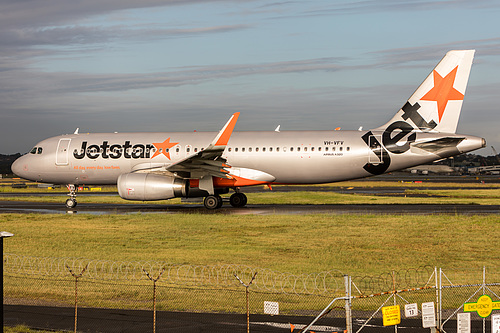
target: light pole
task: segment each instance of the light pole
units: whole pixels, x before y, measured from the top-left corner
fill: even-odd
[[[7,232],[3,231],[1,232],[0,233],[0,257],[2,261],[0,267],[0,281],[1,291],[0,296],[1,294],[0,311],[0,327],[3,331],[4,323],[4,319],[3,298],[3,267],[4,263],[3,256],[3,239],[5,238],[14,236],[14,234]]]

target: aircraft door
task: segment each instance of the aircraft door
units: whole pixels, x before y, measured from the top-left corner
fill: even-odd
[[[372,165],[377,165],[383,162],[383,148],[381,143],[382,141],[382,135],[371,135],[368,137],[369,141],[369,146],[368,157],[369,163],[374,164]]]
[[[71,140],[72,139],[60,139],[58,145],[56,153],[56,162],[55,164],[60,166],[64,166],[69,164],[69,147]]]

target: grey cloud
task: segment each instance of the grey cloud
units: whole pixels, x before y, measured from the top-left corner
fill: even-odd
[[[333,58],[318,58],[305,60],[256,64],[224,65],[204,66],[180,69],[175,71],[150,74],[96,74],[40,72],[35,74],[31,72],[20,72],[12,73],[10,79],[5,81],[12,83],[12,89],[28,89],[32,86],[40,95],[51,93],[123,91],[134,89],[144,89],[162,87],[176,87],[197,84],[212,80],[238,77],[248,75],[256,75],[309,72],[314,71],[335,71],[347,68],[339,64],[339,59]]]
[[[34,27],[47,26],[47,27],[65,24],[71,24],[91,16],[108,14],[116,11],[140,8],[161,7],[177,5],[187,5],[191,4],[223,1],[225,0],[143,0],[139,1],[135,0],[92,0],[78,1],[56,0],[25,0],[23,1],[15,0],[0,2],[0,27],[5,28]]]
[[[105,28],[99,27],[78,26],[49,28],[11,29],[0,32],[0,40],[4,47],[12,47],[53,46],[62,45],[66,46],[104,43],[118,39],[123,39],[131,41],[146,41],[162,39],[185,37],[189,37],[206,34],[222,33],[250,28],[246,25],[239,24],[237,25],[229,25],[205,27],[180,29],[147,29],[124,26],[114,26]]]
[[[396,0],[367,0],[365,1],[355,1],[331,4],[319,9],[312,9],[302,14],[304,15],[311,16],[341,15],[381,12],[402,11],[406,12],[419,11],[430,11],[445,8],[457,8],[457,6],[473,9],[476,8],[499,8],[500,4],[494,0],[480,1],[454,0],[443,0],[439,1],[421,0],[414,1]]]
[[[397,67],[430,66],[443,57],[446,52],[455,49],[476,49],[477,51],[475,58],[481,58],[487,56],[496,56],[500,55],[500,38],[493,38],[489,39],[484,39],[456,41],[437,45],[419,46],[405,48],[389,49],[369,53],[371,59],[375,55],[380,58],[372,66],[386,66]]]

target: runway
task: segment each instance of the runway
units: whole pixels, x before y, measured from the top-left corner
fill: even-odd
[[[42,191],[36,193],[36,196],[60,196],[62,200],[58,203],[2,200],[2,197],[23,197],[34,196],[34,192],[0,192],[0,213],[14,213],[25,214],[29,213],[52,214],[93,214],[98,215],[117,214],[152,213],[177,214],[184,213],[238,215],[270,215],[303,214],[399,214],[425,215],[438,214],[482,215],[500,214],[500,203],[496,205],[456,204],[316,204],[311,205],[273,204],[252,204],[250,200],[248,206],[241,208],[234,208],[230,206],[226,198],[223,208],[213,211],[207,210],[203,205],[201,199],[197,202],[186,204],[173,204],[133,203],[125,201],[115,204],[85,203],[84,196],[117,196],[117,192],[80,192],[78,197],[82,199],[75,209],[67,209],[64,204],[67,194],[63,192]],[[453,189],[442,184],[447,183],[459,183],[461,190],[471,190],[478,189],[477,184],[490,184],[481,189],[488,190],[497,189],[500,183],[500,177],[496,175],[480,176],[469,176],[417,175],[406,173],[396,173],[359,180],[359,186],[345,186],[319,185],[315,186],[299,185],[273,186],[273,192],[311,191],[316,192],[333,192],[337,193],[397,197],[422,197],[437,196],[423,193],[407,192],[408,189],[416,189],[412,184],[419,183],[418,190],[446,190]],[[244,193],[270,192],[266,186],[244,187]],[[390,182],[379,186],[365,186],[363,182]],[[407,183],[409,186],[400,186]]]
[[[330,214],[334,215],[351,214],[401,214],[424,215],[441,214],[456,215],[483,215],[500,214],[500,205],[449,205],[427,204],[360,204],[316,205],[248,205],[242,208],[233,208],[227,203],[219,210],[207,210],[202,204],[170,205],[146,204],[103,204],[81,203],[74,209],[67,209],[63,203],[42,203],[23,201],[0,201],[0,213],[12,213],[27,214],[31,213],[50,214],[92,214],[96,215],[117,214],[153,213],[176,214],[186,213],[207,214],[236,215],[277,215],[300,214]]]
[[[181,332],[185,333],[206,332],[246,332],[246,315],[240,314],[206,313],[178,312],[157,311],[157,332]],[[103,332],[118,333],[147,332],[152,330],[152,312],[144,310],[128,310],[112,309],[78,308],[78,331],[87,332]],[[22,324],[42,329],[73,331],[74,325],[74,308],[61,307],[14,305],[5,305],[5,324],[11,326]],[[274,316],[259,314],[250,314],[250,324],[251,332],[290,332],[292,322],[296,332],[311,322],[314,317],[282,315]],[[318,333],[341,332],[345,331],[345,319],[341,317],[331,317],[327,316],[318,321],[310,330]],[[414,319],[402,318],[401,323],[398,328],[406,333],[428,332],[429,329],[422,328],[422,322],[420,318]],[[382,331],[387,328],[383,326],[381,318],[376,318],[371,320],[369,324],[363,328],[363,332],[373,333]],[[353,318],[353,328],[355,332],[365,323],[366,315],[361,318]],[[481,330],[481,320],[472,320],[471,325],[474,331]],[[456,321],[452,319],[447,323],[447,327],[456,327]]]

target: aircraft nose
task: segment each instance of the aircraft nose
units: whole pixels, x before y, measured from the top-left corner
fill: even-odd
[[[23,165],[23,161],[22,161],[24,156],[22,156],[20,157],[14,161],[11,167],[12,172],[16,175],[20,177],[23,177],[24,172],[26,167],[27,166]]]

